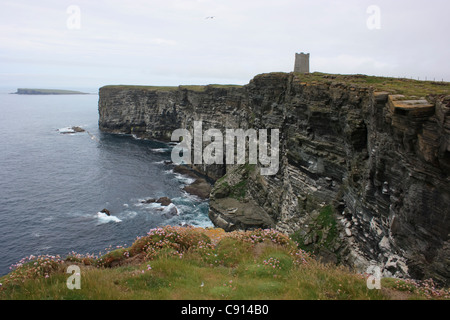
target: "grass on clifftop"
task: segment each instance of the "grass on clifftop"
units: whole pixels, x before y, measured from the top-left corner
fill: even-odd
[[[169,86],[155,86],[133,85],[107,85],[102,88],[110,88],[128,90],[134,90],[155,91],[169,91],[186,90],[198,92],[204,92],[208,88],[237,88],[242,87],[241,85],[227,84],[222,85],[220,84],[212,84],[208,85],[191,85]]]
[[[450,95],[450,82],[436,81],[424,81],[402,78],[383,77],[362,75],[351,75],[327,74],[317,72],[308,74],[294,73],[298,81],[309,83],[344,83],[360,87],[373,87],[376,91],[387,92],[394,94],[404,95],[406,99],[414,99],[425,98],[429,96]]]
[[[99,257],[74,253],[65,258],[54,256],[27,257],[14,266],[12,272],[0,279],[0,299],[85,299],[89,300],[144,299],[187,300],[238,299],[246,300],[297,299],[359,299],[435,298],[450,297],[449,291],[434,289],[431,282],[425,285],[392,279],[383,279],[381,290],[368,290],[366,283],[366,278],[339,267],[321,264],[295,244],[289,237],[274,230],[261,230],[226,233],[221,229],[206,229],[187,227],[168,227],[152,229],[147,235],[139,238],[128,248],[117,248]],[[69,265],[79,266],[80,289],[69,290],[66,284],[70,275],[66,272]]]
[[[402,78],[384,77],[361,75],[352,75],[330,74],[317,72],[305,74],[299,73],[294,73],[296,80],[310,84],[331,83],[343,83],[357,87],[372,87],[377,91],[393,94],[405,95],[404,99],[415,99],[426,98],[429,96],[450,95],[450,82],[436,81],[424,81]],[[242,85],[228,84],[211,84],[209,85],[191,85],[169,86],[154,86],[132,85],[108,85],[102,88],[109,88],[133,90],[158,91],[169,91],[186,90],[198,92],[203,92],[210,88],[239,88],[243,87]],[[285,75],[288,73],[275,72],[270,75]],[[265,76],[262,74],[255,77]]]

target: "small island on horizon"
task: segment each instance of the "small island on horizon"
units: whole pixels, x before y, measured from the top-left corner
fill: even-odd
[[[80,94],[90,94],[78,91],[70,90],[50,89],[38,89],[22,88],[18,88],[16,92],[12,94],[36,95],[59,95]]]

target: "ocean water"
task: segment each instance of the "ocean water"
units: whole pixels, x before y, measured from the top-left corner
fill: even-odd
[[[49,254],[66,256],[70,252],[97,254],[109,246],[131,245],[137,236],[145,235],[150,229],[164,225],[188,224],[206,227],[212,225],[208,217],[209,203],[186,193],[182,189],[186,184],[193,183],[192,179],[174,173],[171,166],[164,164],[164,160],[170,160],[171,146],[160,142],[140,140],[128,135],[114,135],[98,131],[98,95],[57,95],[51,96],[15,95],[0,91],[0,275],[8,274],[10,265],[29,255]],[[170,197],[179,214],[173,215],[173,206],[162,207],[158,204],[146,204],[141,201],[150,198],[158,198],[165,196]],[[79,126],[87,131],[79,133],[66,133],[71,126]],[[111,216],[99,213],[105,207],[111,212]]]

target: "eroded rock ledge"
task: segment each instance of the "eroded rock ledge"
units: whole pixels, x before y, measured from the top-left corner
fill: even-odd
[[[280,169],[275,176],[261,176],[254,167],[233,165],[195,166],[197,170],[217,180],[210,196],[210,217],[215,224],[228,230],[272,227],[297,236],[302,245],[314,248],[328,261],[336,261],[351,265],[363,271],[370,265],[380,265],[385,275],[410,276],[417,278],[433,278],[448,285],[450,277],[450,179],[450,93],[427,97],[403,97],[391,92],[378,91],[371,87],[324,75],[322,81],[291,73],[271,73],[257,76],[247,86],[237,87],[206,86],[198,89],[106,86],[100,89],[99,112],[99,126],[102,131],[135,134],[145,138],[168,140],[175,129],[182,128],[192,129],[194,121],[203,120],[203,129],[248,128],[281,129]]]

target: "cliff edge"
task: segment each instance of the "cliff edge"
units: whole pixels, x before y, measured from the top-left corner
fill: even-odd
[[[99,89],[99,128],[106,132],[134,134],[149,139],[169,140],[173,131],[179,128],[193,129],[193,121],[202,121],[204,129],[280,129],[280,168],[276,175],[263,177],[254,165],[195,165],[195,169],[217,180],[210,196],[210,217],[215,225],[229,231],[241,229],[272,228],[295,235],[299,245],[314,252],[326,261],[342,263],[363,271],[372,266],[379,266],[385,276],[410,276],[417,279],[432,278],[446,284],[450,282],[450,209],[450,87],[448,83],[425,82],[376,77],[286,73],[270,73],[257,76],[244,86],[198,86],[182,87],[107,86]]]

